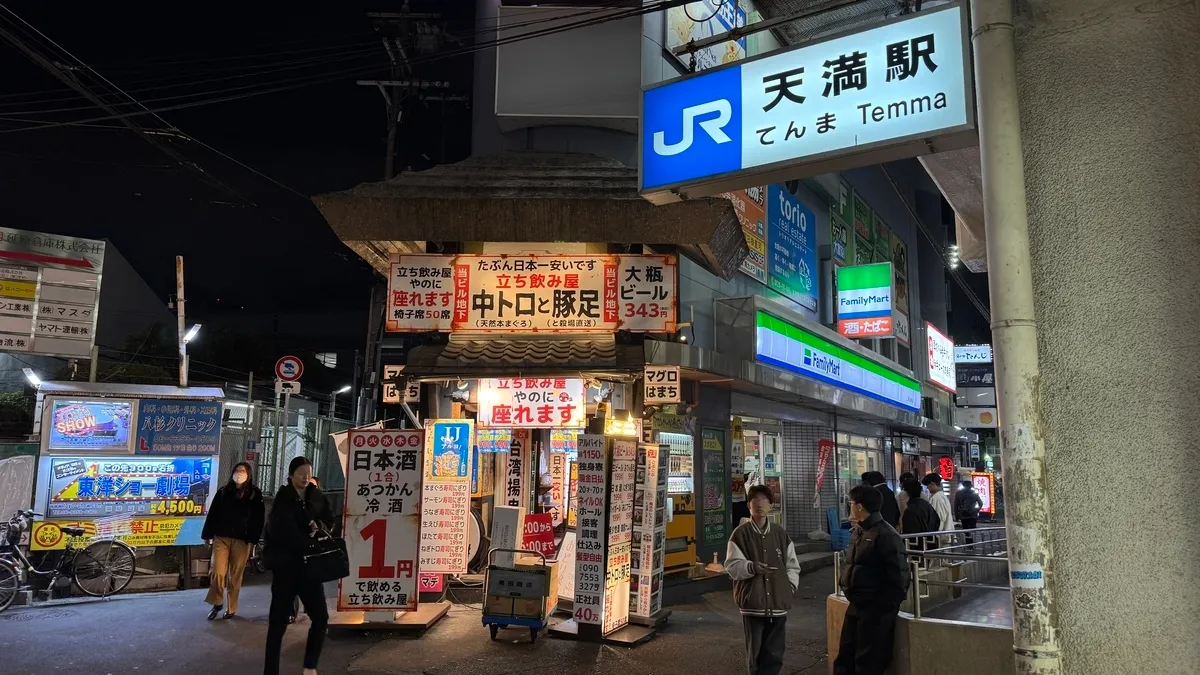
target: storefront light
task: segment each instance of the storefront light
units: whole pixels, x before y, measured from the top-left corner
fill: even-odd
[[[605,422],[605,434],[610,436],[633,437],[638,437],[639,431],[639,425],[637,421],[630,419],[620,419],[608,418]]]

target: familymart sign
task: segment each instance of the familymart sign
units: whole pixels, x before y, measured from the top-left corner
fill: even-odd
[[[894,280],[891,262],[837,268],[836,273],[838,334],[856,339],[893,337],[895,333],[894,318]]]
[[[921,405],[921,390],[918,382],[850,350],[832,343],[796,325],[761,311],[757,315],[757,329],[756,352],[757,360],[917,413]]]

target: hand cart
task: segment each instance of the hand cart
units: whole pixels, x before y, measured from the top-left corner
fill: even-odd
[[[544,553],[528,550],[496,548],[489,551],[487,559],[488,564],[485,576],[485,591],[482,623],[489,627],[491,639],[496,640],[499,629],[517,626],[529,628],[531,642],[535,642],[538,635],[547,625],[547,602],[550,592],[550,571]],[[494,557],[497,552],[514,554],[514,562],[512,567],[501,566],[494,563]],[[516,554],[535,556],[540,559],[540,565],[521,565],[516,563]]]

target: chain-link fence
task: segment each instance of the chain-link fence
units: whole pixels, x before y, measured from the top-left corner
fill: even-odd
[[[222,433],[220,460],[221,471],[228,472],[236,462],[249,461],[255,468],[256,482],[266,497],[271,497],[286,480],[288,466],[294,457],[305,456],[312,462],[314,475],[319,481],[322,489],[329,493],[341,493],[344,489],[345,481],[336,449],[330,434],[347,430],[353,422],[324,416],[306,415],[303,410],[291,410],[285,417],[284,410],[268,406],[255,405],[255,407],[238,409],[225,420]]]

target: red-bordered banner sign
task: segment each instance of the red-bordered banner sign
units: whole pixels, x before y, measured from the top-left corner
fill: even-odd
[[[469,332],[510,332],[609,333],[621,330],[637,332],[675,332],[677,316],[677,260],[675,256],[604,255],[515,256],[459,255],[405,255],[394,257],[390,268],[386,329],[390,332],[456,331]]]

